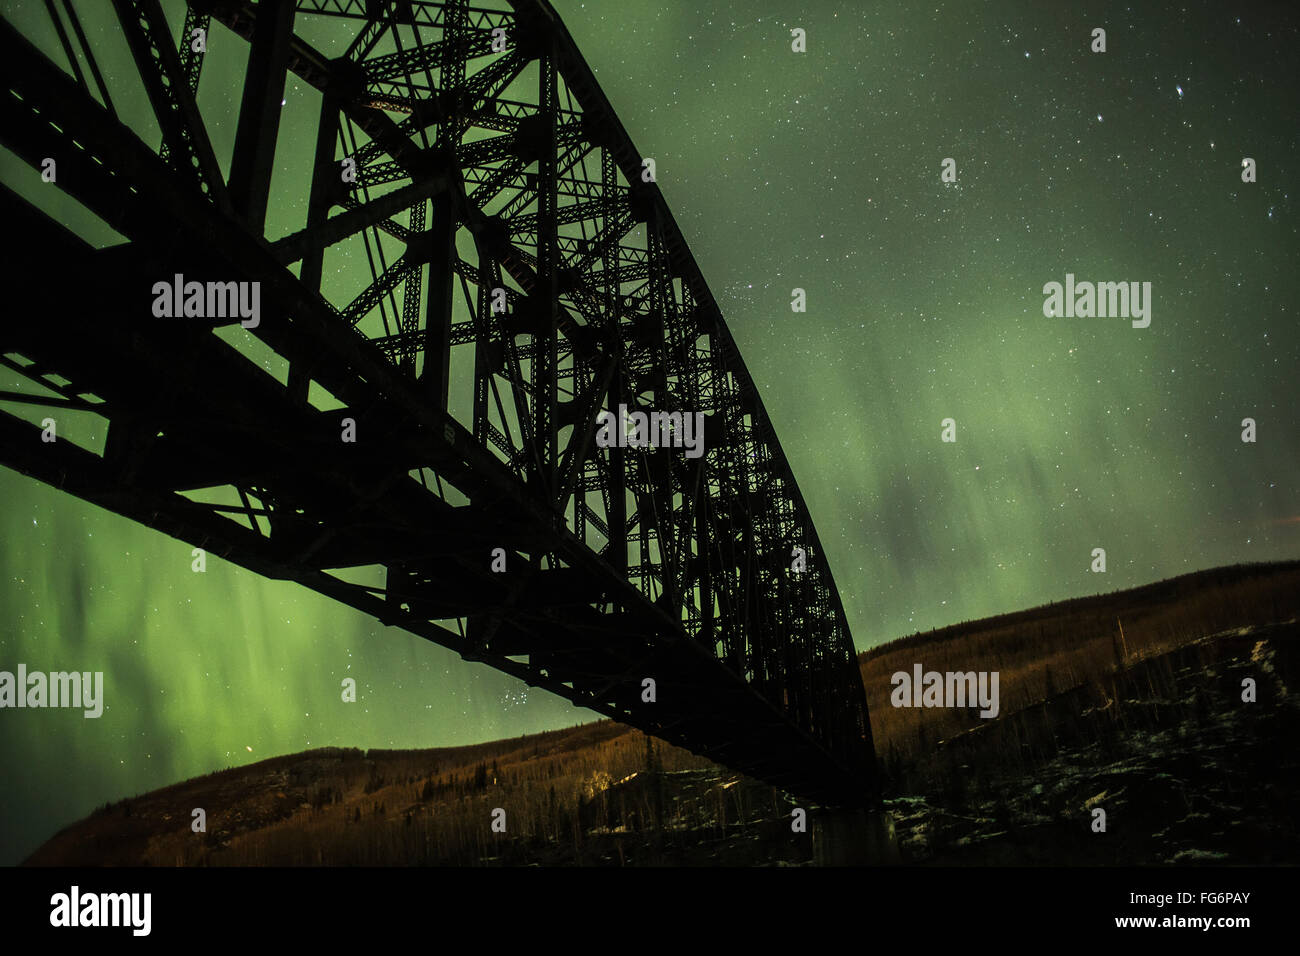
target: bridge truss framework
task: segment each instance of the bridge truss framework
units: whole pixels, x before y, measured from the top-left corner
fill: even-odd
[[[497,9],[447,2],[189,0],[180,33],[156,0],[113,0],[112,8],[162,140],[155,148],[117,115],[116,76],[99,66],[74,2],[48,3],[68,69],[7,22],[0,22],[0,141],[35,168],[56,157],[58,186],[128,241],[97,249],[6,186],[0,192],[6,220],[21,242],[5,264],[11,307],[0,326],[0,361],[40,389],[0,392],[0,462],[269,577],[291,580],[598,712],[828,806],[868,804],[875,794],[874,746],[854,647],[821,544],[752,379],[660,191],[564,26],[544,0],[513,0]],[[315,142],[300,173],[306,195],[297,229],[270,235],[268,221],[283,218],[274,189],[285,76],[296,76],[320,94]],[[205,55],[194,50],[195,29],[213,43],[247,40],[248,58],[226,174],[197,97]],[[599,448],[597,413],[618,407],[705,414],[705,455],[692,460],[679,449]],[[260,283],[259,324],[153,317],[153,282],[184,280]],[[42,428],[14,410],[95,414],[108,422],[102,451],[42,438]],[[328,54],[303,39],[307,26],[329,20],[350,39]],[[506,573],[491,570],[495,548],[506,552]],[[643,678],[656,679],[655,702],[644,701]],[[345,418],[353,422],[356,442],[341,441]],[[505,311],[492,309],[494,290],[504,290]]]

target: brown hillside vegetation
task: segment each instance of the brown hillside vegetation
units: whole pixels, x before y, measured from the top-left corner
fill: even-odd
[[[464,864],[492,860],[497,853],[531,859],[537,846],[563,846],[579,850],[588,832],[625,827],[629,819],[643,826],[666,816],[658,788],[644,786],[644,781],[718,769],[709,761],[607,720],[562,730],[465,747],[399,751],[324,748],[217,772],[111,805],[57,834],[26,861],[29,865],[291,865]],[[697,808],[711,819],[726,818],[748,808],[711,804]],[[491,831],[492,810],[506,809],[507,840]],[[206,810],[207,833],[191,832],[192,810],[198,806]],[[747,783],[745,801],[753,797],[753,785]],[[758,798],[774,801],[774,791]]]
[[[1193,573],[1134,589],[1080,598],[900,638],[858,655],[879,759],[896,779],[915,759],[933,752],[939,741],[991,722],[978,716],[978,709],[892,707],[893,673],[910,672],[918,662],[926,672],[999,671],[1000,715],[1003,719],[1076,686],[1107,681],[1113,673],[1227,629],[1295,620],[1300,614],[1300,562],[1235,566]]]

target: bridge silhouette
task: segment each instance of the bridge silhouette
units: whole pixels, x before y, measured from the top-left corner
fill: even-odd
[[[876,796],[875,757],[863,686],[840,598],[806,506],[748,370],[656,182],[558,16],[544,0],[493,2],[191,0],[169,21],[157,0],[117,0],[93,9],[64,0],[46,4],[51,29],[32,37],[0,21],[0,142],[36,170],[57,171],[44,189],[61,190],[127,241],[98,248],[5,183],[0,196],[13,244],[4,265],[9,305],[0,328],[0,362],[26,380],[21,390],[0,392],[0,461],[18,471],[270,578],[287,579],[610,717],[826,806],[868,806]],[[212,142],[220,121],[197,105],[207,43],[233,45],[232,34],[248,44],[227,173]],[[598,442],[602,411],[702,413],[704,453]],[[287,73],[319,93],[319,118],[298,170],[272,175],[293,156],[279,128]],[[135,70],[103,70],[83,19],[94,14],[119,29]],[[88,413],[107,425],[101,448],[69,438],[61,423]],[[257,284],[257,314],[236,313],[229,283]],[[124,109],[144,88],[146,120]],[[344,36],[328,53],[303,37]],[[295,215],[293,230],[267,230]]]

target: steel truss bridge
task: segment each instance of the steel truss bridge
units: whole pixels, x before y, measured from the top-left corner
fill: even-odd
[[[11,245],[3,266],[9,303],[0,322],[0,359],[24,387],[0,392],[0,460],[9,467],[271,578],[287,579],[610,717],[826,806],[869,805],[876,793],[875,755],[862,683],[843,608],[807,509],[748,370],[664,198],[568,32],[547,2],[328,0],[296,2],[113,0],[46,0],[43,32],[0,21],[0,142],[37,171],[53,157],[56,189],[124,239],[95,246],[6,183],[0,195]],[[692,460],[679,448],[603,448],[595,441],[599,411],[618,408],[704,413],[705,455]],[[260,321],[155,317],[153,284],[184,281],[260,283]],[[313,141],[293,145],[280,130],[289,75],[319,103]],[[220,114],[199,107],[205,59],[223,50],[243,73]],[[41,421],[83,416],[104,428],[102,442],[44,441]],[[643,678],[656,680],[655,702],[643,701]],[[492,571],[495,548],[505,551],[506,572]]]

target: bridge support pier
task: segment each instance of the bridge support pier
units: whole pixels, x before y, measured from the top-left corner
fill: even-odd
[[[810,821],[813,837],[814,864],[818,866],[853,866],[898,864],[900,860],[892,817],[885,810],[870,810],[822,809],[812,812]]]

